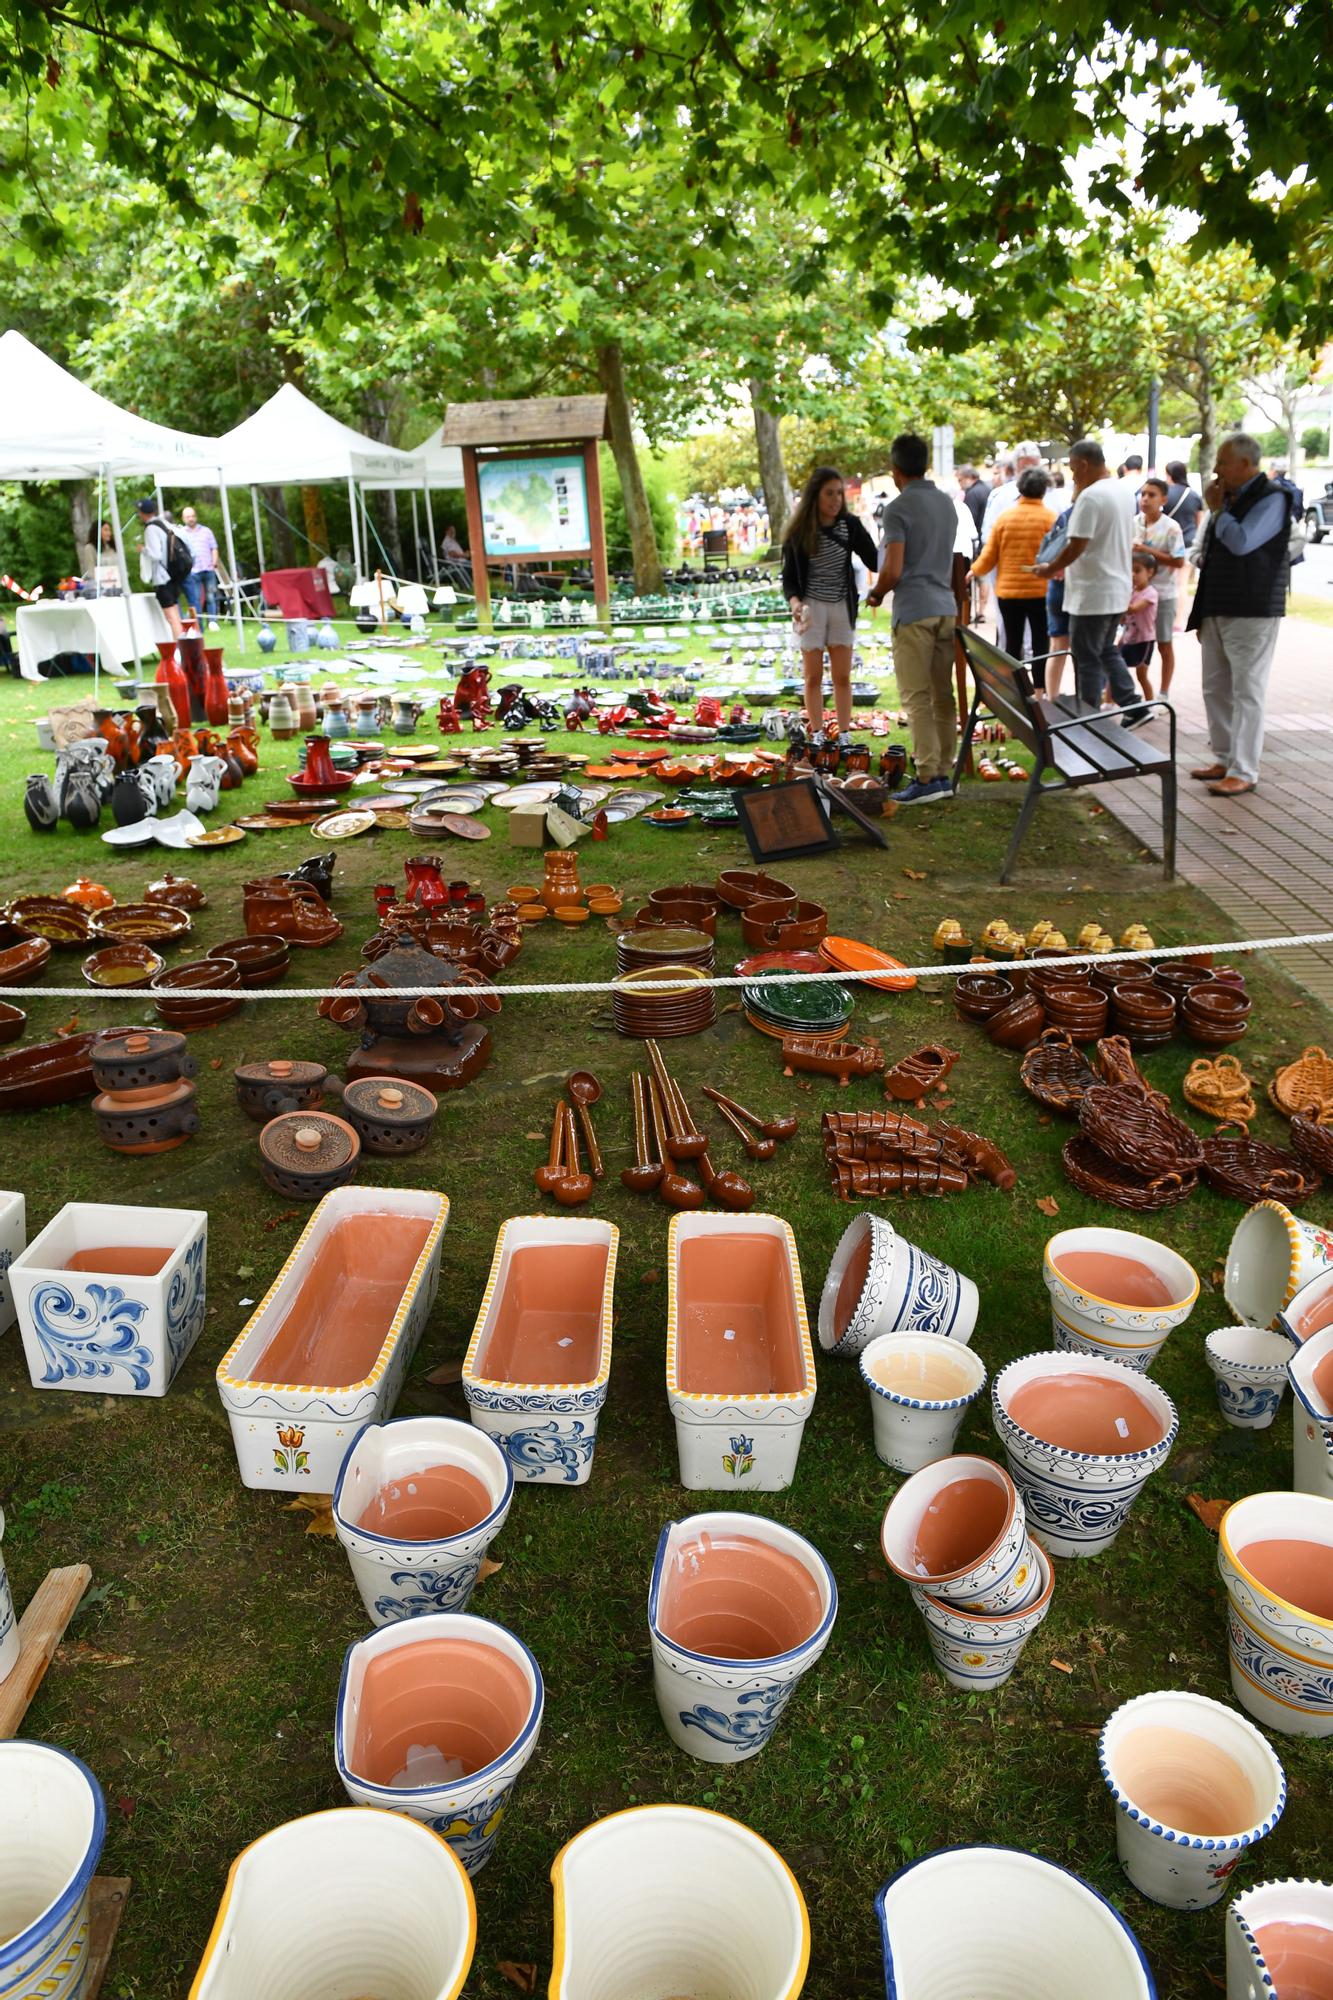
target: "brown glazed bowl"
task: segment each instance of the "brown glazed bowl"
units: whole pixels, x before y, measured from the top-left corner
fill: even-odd
[[[279,936],[248,936],[211,946],[205,954],[207,960],[229,959],[239,967],[242,987],[261,987],[278,983],[290,968],[290,955],[286,940]]]
[[[698,883],[684,883],[664,887],[651,892],[648,899],[649,905],[655,909],[666,909],[676,904],[685,903],[692,905],[702,904],[716,911],[721,899],[713,885]]]
[[[215,1024],[238,1011],[243,1004],[240,969],[233,959],[204,959],[188,962],[155,976],[151,986],[158,1015],[167,1025],[186,1033]],[[237,988],[236,998],[216,1000],[191,1000],[190,988],[220,989]]]
[[[137,944],[123,944],[104,947],[85,958],[81,966],[82,977],[89,986],[100,989],[115,988],[139,989],[148,987],[155,975],[163,970],[165,962],[161,956],[146,946]]]
[[[27,1046],[0,1058],[0,1111],[37,1108],[69,1102],[94,1093],[95,1087],[90,1053],[96,1037],[91,1031],[49,1042]]]
[[[1179,1003],[1192,988],[1214,982],[1211,968],[1206,968],[1180,961],[1169,961],[1154,968],[1151,977],[1151,983],[1172,996]]]
[[[962,974],[956,979],[953,996],[955,1009],[961,1018],[980,1023],[986,1022],[1017,997],[1012,981],[1006,976],[976,972]]]
[[[990,1040],[997,1046],[1013,1049],[1026,1049],[1038,1040],[1046,1024],[1045,1010],[1040,1001],[1031,993],[1022,993],[998,1012],[992,1015],[986,1023],[986,1031]]]
[[[13,922],[27,935],[45,940],[52,947],[63,949],[86,944],[93,932],[89,913],[80,906],[68,903],[61,898],[30,896],[17,899],[10,907],[9,913]]]
[[[742,933],[746,943],[753,949],[774,948],[786,950],[816,947],[828,933],[827,911],[818,904],[796,901],[789,906],[786,899],[772,899],[765,902],[755,902],[741,912]]]
[[[748,870],[727,870],[718,875],[714,888],[715,896],[734,910],[742,910],[757,901],[788,899],[794,906],[797,894],[790,886],[760,871]]]
[[[1206,1047],[1221,1047],[1240,1039],[1247,1029],[1252,1000],[1246,993],[1230,989],[1226,983],[1210,981],[1206,987],[1190,989],[1182,1004],[1182,1022],[1191,1039]]]
[[[1048,1024],[1066,1031],[1075,1043],[1089,1044],[1099,1039],[1106,1032],[1109,1004],[1107,997],[1089,986],[1071,986],[1047,985],[1037,994],[1045,1008]]]
[[[188,935],[193,925],[188,912],[167,904],[142,903],[123,905],[98,914],[91,925],[93,936],[108,943],[174,944]]]
[[[1040,999],[1052,988],[1070,989],[1077,988],[1085,992],[1094,991],[1090,967],[1068,967],[1061,962],[1062,955],[1056,954],[1044,960],[1036,958],[1027,962],[1027,987]]]
[[[52,946],[47,939],[35,937],[25,937],[18,942],[0,951],[0,988],[25,985],[42,970],[51,956]]]
[[[5,1003],[0,1003],[0,1045],[17,1039],[21,1036],[26,1023],[27,1017],[23,1010]]]

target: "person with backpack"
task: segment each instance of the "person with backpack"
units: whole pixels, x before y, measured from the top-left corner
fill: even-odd
[[[184,628],[178,607],[184,584],[193,569],[194,553],[190,546],[160,513],[153,498],[144,498],[137,502],[136,511],[144,531],[141,546],[141,579],[150,586],[163,612],[173,637],[180,638]]]

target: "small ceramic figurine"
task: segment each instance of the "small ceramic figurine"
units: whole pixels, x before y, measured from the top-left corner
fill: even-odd
[[[784,1036],[782,1043],[784,1075],[791,1076],[796,1070],[837,1077],[840,1087],[846,1087],[851,1076],[866,1076],[884,1069],[885,1061],[882,1051],[873,1044],[859,1045],[843,1041],[834,1042],[818,1035]]]

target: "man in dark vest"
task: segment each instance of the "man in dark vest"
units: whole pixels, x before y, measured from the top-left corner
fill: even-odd
[[[1290,497],[1259,470],[1260,448],[1252,437],[1239,433],[1224,439],[1217,453],[1214,476],[1202,496],[1210,514],[1204,537],[1198,584],[1186,629],[1199,631],[1202,651],[1202,688],[1214,761],[1190,772],[1216,796],[1231,797],[1256,790],[1264,733],[1266,688],[1289,584]]]

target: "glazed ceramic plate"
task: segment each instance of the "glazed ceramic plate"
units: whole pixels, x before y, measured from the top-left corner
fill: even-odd
[[[394,790],[371,794],[359,802],[357,810],[379,812],[386,810],[408,810],[415,804],[414,796],[403,790]]]
[[[233,824],[247,831],[278,830],[291,826],[291,821],[283,817],[269,813],[240,816]]]
[[[818,1028],[785,1026],[772,1024],[749,1008],[742,1008],[747,1022],[759,1032],[773,1039],[781,1040],[790,1035],[801,1033],[816,1035],[823,1039],[836,1040],[841,1038],[850,1020],[850,1015],[840,1023],[821,1024]]]
[[[832,980],[766,980],[743,986],[741,993],[743,1004],[776,1024],[787,1023],[794,1030],[807,1029],[812,1032],[823,1032],[826,1021],[850,1018],[854,1005],[854,993]]]
[[[645,814],[645,823],[665,831],[680,831],[695,824],[693,814],[685,811],[659,811]]]
[[[506,811],[530,809],[548,803],[563,788],[557,781],[547,781],[538,783],[521,784],[513,788],[502,801]]]
[[[405,810],[376,810],[374,815],[377,826],[383,830],[396,831],[409,831],[411,826],[411,817]]]
[[[819,955],[835,970],[862,973],[901,968],[902,963],[883,951],[850,938],[831,936],[821,941]],[[915,975],[861,979],[856,984],[882,991],[909,991],[917,985]]]
[[[150,844],[155,840],[158,822],[153,818],[147,818],[131,825],[114,826],[102,833],[102,842],[116,847],[133,847]]]
[[[395,791],[413,799],[437,792],[441,789],[438,779],[408,778],[395,785]]]
[[[441,814],[437,816],[438,824],[443,830],[457,837],[475,841],[490,839],[491,831],[488,827],[481,825],[471,818],[454,812]]]
[[[339,808],[339,801],[334,795],[315,799],[266,802],[265,813],[274,816],[287,823],[298,824],[307,823]]]
[[[395,759],[420,766],[435,763],[440,755],[434,747],[427,746],[394,745],[389,754]]]
[[[736,965],[734,969],[737,976],[749,977],[772,971],[785,971],[806,973],[827,971],[826,963],[815,952],[803,951],[771,951],[752,955]]]
[[[208,830],[189,838],[186,844],[192,848],[205,848],[229,846],[237,843],[246,837],[246,829],[233,823],[225,826]]]
[[[371,830],[379,823],[377,814],[371,811],[358,809],[330,814],[316,822],[311,829],[313,835],[322,839],[344,840],[357,837]]]

